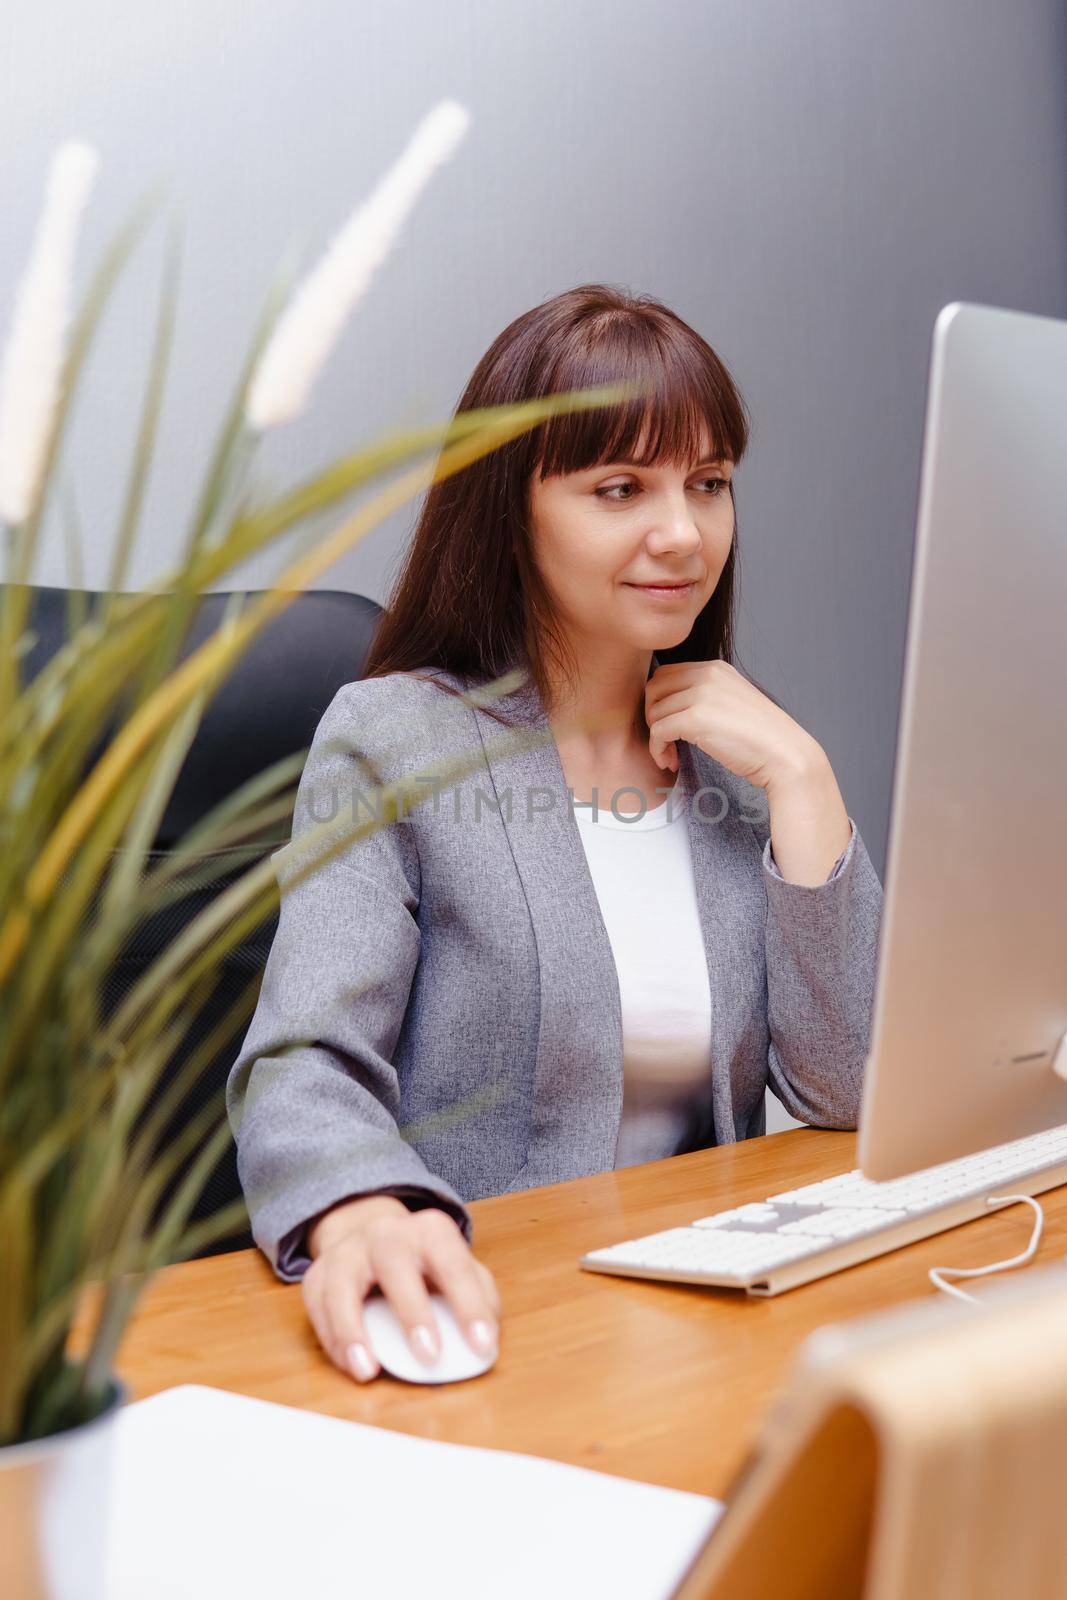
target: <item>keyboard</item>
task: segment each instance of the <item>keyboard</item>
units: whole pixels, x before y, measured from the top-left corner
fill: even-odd
[[[858,1169],[660,1231],[587,1252],[578,1263],[587,1270],[622,1276],[738,1289],[768,1297],[990,1213],[986,1197],[1008,1193],[1036,1194],[1067,1182],[1067,1129],[1065,1125],[885,1182],[868,1181]]]

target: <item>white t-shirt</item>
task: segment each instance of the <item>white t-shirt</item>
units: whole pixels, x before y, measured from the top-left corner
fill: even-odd
[[[711,997],[688,835],[685,797],[677,784],[671,794],[642,814],[613,814],[609,804],[600,804],[594,821],[591,803],[575,802],[574,812],[616,964],[621,1002],[624,1096],[615,1167],[623,1167],[675,1154],[693,1121],[705,1113],[711,1094]]]

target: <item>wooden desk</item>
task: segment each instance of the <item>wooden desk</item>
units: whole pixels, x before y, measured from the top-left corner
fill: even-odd
[[[519,1451],[722,1497],[804,1337],[821,1324],[934,1293],[925,1275],[930,1265],[977,1265],[1017,1253],[1027,1242],[1031,1213],[1014,1207],[772,1299],[592,1274],[576,1266],[581,1253],[849,1169],[854,1163],[854,1135],[806,1129],[473,1203],[474,1249],[495,1274],[503,1303],[501,1350],[495,1369],[479,1379],[446,1387],[410,1386],[382,1374],[365,1388],[337,1371],[322,1353],[306,1318],[300,1287],[279,1282],[257,1250],[176,1265],[160,1272],[146,1293],[119,1354],[119,1369],[136,1399],[182,1382],[201,1383],[436,1439]],[[1049,1262],[1067,1253],[1066,1187],[1042,1195],[1047,1221],[1038,1259]]]

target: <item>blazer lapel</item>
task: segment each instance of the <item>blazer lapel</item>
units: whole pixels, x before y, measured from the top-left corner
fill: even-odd
[[[728,1143],[746,1136],[750,1105],[760,1089],[741,1078],[741,1064],[761,1058],[766,1000],[763,920],[753,919],[753,891],[758,899],[762,889],[762,866],[732,801],[739,780],[699,747],[679,740],[680,778],[687,796],[687,821],[699,918],[705,950],[711,1002],[712,1110],[715,1142]]]
[[[482,711],[475,709],[495,793],[531,917],[539,963],[539,1022],[528,1162],[508,1187],[532,1187],[613,1167],[623,1089],[620,995],[614,958],[586,858],[555,741],[533,682],[507,698],[508,713],[516,723],[546,736],[532,748],[491,760],[489,750],[506,742],[510,735]]]

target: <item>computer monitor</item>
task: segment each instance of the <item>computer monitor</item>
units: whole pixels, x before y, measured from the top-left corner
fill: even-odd
[[[865,1176],[882,1181],[1067,1121],[1067,510],[1067,321],[957,301],[944,307],[934,326],[874,1005],[860,1123],[858,1161]]]

